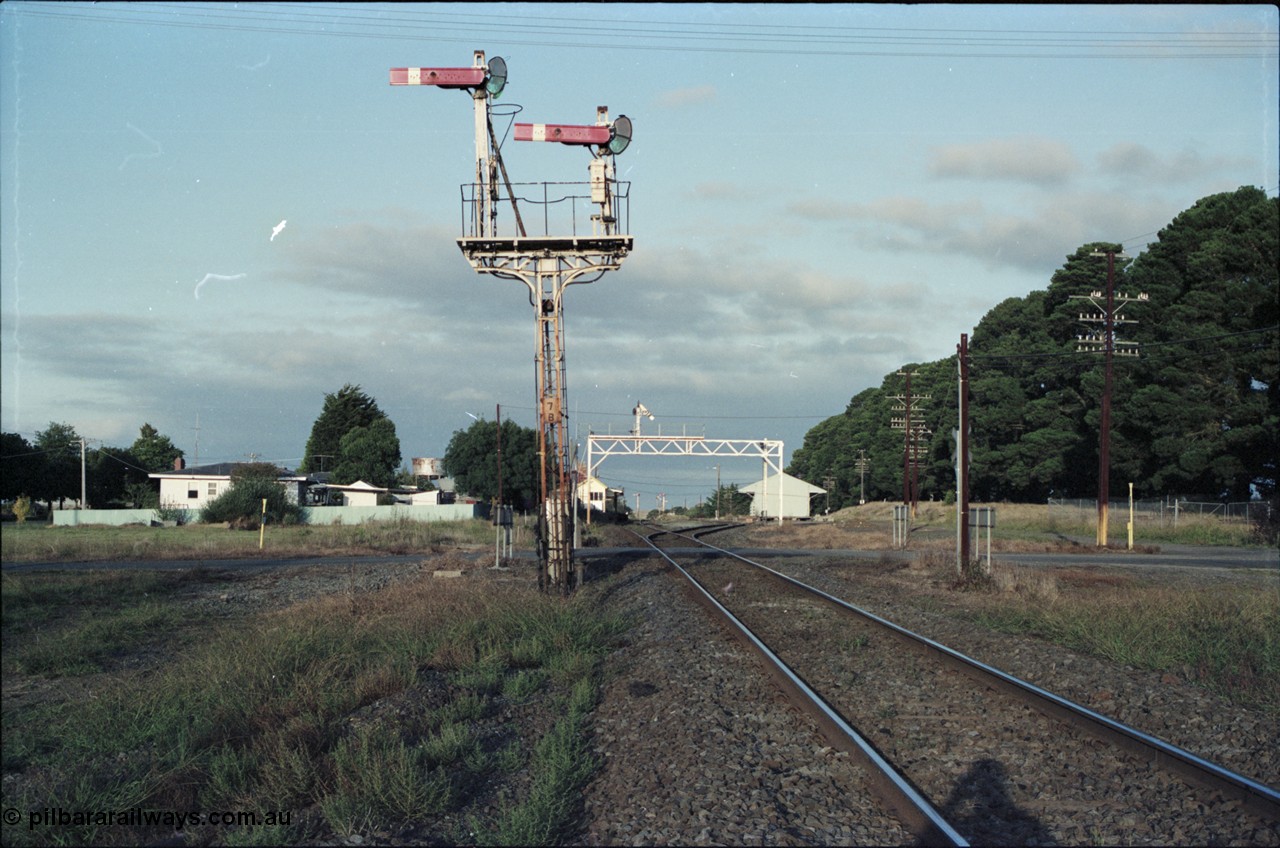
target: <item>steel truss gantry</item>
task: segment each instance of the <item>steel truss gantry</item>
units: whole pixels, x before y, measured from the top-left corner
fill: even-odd
[[[760,439],[754,440],[711,439],[703,437],[686,436],[600,435],[590,433],[587,444],[587,471],[589,478],[595,476],[599,465],[607,458],[613,456],[685,456],[708,457],[758,457],[763,459],[767,467],[778,472],[778,522],[782,523],[783,509],[783,469],[784,443],[779,440]],[[761,492],[762,503],[767,502],[769,492]],[[767,472],[764,479],[767,486]]]

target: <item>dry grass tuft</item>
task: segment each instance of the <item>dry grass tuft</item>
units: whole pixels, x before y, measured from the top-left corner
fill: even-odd
[[[1059,569],[1055,572],[1057,580],[1074,588],[1108,588],[1112,589],[1136,585],[1136,579],[1130,575],[1104,572],[1097,568],[1079,567]]]
[[[1030,569],[1015,565],[997,564],[993,566],[991,577],[996,589],[1001,593],[1017,595],[1048,603],[1056,601],[1060,595],[1058,579],[1051,573],[1036,569]]]

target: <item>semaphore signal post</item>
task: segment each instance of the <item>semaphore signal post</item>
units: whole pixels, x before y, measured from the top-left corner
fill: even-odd
[[[464,234],[456,242],[475,272],[523,282],[527,287],[536,325],[534,353],[540,440],[539,587],[565,594],[584,581],[581,566],[573,567],[573,526],[576,510],[576,490],[568,429],[562,301],[567,286],[593,282],[609,270],[617,270],[634,245],[628,230],[629,185],[616,180],[614,158],[628,146],[632,133],[631,121],[624,115],[610,122],[607,107],[598,107],[594,125],[515,124],[515,141],[552,141],[589,151],[588,183],[510,183],[492,125],[493,103],[505,87],[508,68],[498,56],[486,61],[484,51],[475,51],[471,68],[391,68],[391,85],[425,85],[469,91],[475,112],[476,182],[463,186]],[[503,232],[497,215],[504,199],[510,202],[514,226]],[[539,234],[528,233],[520,204],[542,224]],[[579,203],[594,210],[587,220],[577,220]]]

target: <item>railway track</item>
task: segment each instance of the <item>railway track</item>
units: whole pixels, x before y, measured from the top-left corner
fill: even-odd
[[[830,595],[698,538],[724,526],[716,525],[679,533],[659,528],[636,534],[680,572],[696,599],[762,658],[790,699],[811,714],[830,744],[859,758],[876,777],[871,790],[925,844],[1211,843],[1280,845],[1280,792],[921,637]]]

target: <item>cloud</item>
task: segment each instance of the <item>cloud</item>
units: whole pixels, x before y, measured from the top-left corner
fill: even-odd
[[[688,191],[684,193],[685,198],[704,201],[744,201],[756,198],[758,194],[739,182],[727,181],[704,181],[696,184]]]
[[[367,304],[392,302],[437,311],[442,304],[459,305],[468,302],[473,306],[478,275],[472,270],[455,243],[456,233],[443,227],[409,226],[366,222],[341,225],[289,242],[278,272],[281,278],[313,290],[321,290],[342,298],[355,299]]]
[[[675,109],[698,105],[704,105],[713,101],[717,98],[717,89],[711,85],[703,85],[694,87],[671,90],[659,94],[654,101],[654,105],[663,109]]]
[[[1122,141],[1097,155],[1098,167],[1104,175],[1159,184],[1180,185],[1215,176],[1226,171],[1256,169],[1259,165],[1252,157],[1232,156],[1204,156],[1195,150],[1185,149],[1176,153],[1162,154],[1140,144]]]
[[[929,173],[937,178],[1026,183],[1039,186],[1059,185],[1065,183],[1079,171],[1079,164],[1075,156],[1065,144],[1050,139],[1035,137],[995,139],[964,145],[950,145],[934,148],[929,166]]]
[[[1050,274],[1077,246],[1091,241],[1120,240],[1151,229],[1151,222],[1167,220],[1178,211],[1175,204],[1144,200],[1116,192],[1058,193],[1038,199],[1027,208],[1014,211],[994,210],[979,202],[937,203],[914,197],[886,197],[864,204],[837,204],[827,201],[804,201],[791,204],[787,209],[798,217],[845,227],[847,234],[865,248],[910,254],[950,254],[976,259],[991,268],[1004,266]]]
[[[39,366],[64,376],[77,376],[92,380],[118,380],[141,379],[155,374],[156,363],[149,358],[138,356],[138,350],[165,350],[174,340],[159,322],[135,315],[101,311],[58,315],[26,314],[23,319],[24,343],[23,347],[24,365],[30,367]]]

